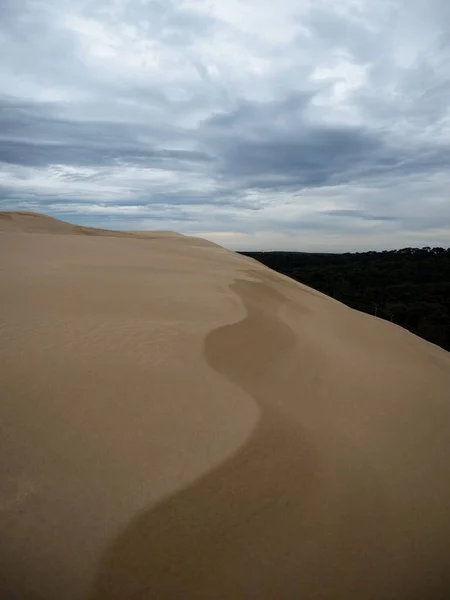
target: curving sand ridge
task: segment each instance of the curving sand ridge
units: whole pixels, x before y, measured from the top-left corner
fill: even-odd
[[[82,236],[67,223],[14,213],[0,219],[8,233],[0,236],[0,305],[3,478],[0,490],[0,597],[23,599],[284,599],[442,599],[450,596],[450,580],[447,570],[450,547],[450,354],[393,325],[351,310],[250,260],[204,241],[169,233],[147,234],[90,230]]]
[[[0,233],[32,233],[55,234],[81,235],[86,236],[123,237],[141,239],[170,238],[175,237],[180,240],[185,238],[182,235],[171,231],[132,231],[112,230],[82,226],[71,224],[43,214],[24,211],[0,211]],[[196,239],[197,244],[217,246],[205,240]]]

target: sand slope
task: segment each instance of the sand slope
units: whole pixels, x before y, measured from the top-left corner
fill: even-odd
[[[450,597],[450,579],[446,572],[450,550],[450,354],[396,326],[356,312],[257,263],[205,241],[169,233],[110,232],[77,227],[39,215],[2,213],[0,243],[0,366],[2,441],[2,480],[0,488],[0,597],[11,599],[202,599],[438,599]]]

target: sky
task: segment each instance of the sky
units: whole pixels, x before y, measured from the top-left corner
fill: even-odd
[[[117,229],[164,229],[204,237],[232,249],[256,250],[347,251],[415,246],[450,246],[450,4],[449,0],[106,0],[0,0],[0,210],[28,210],[41,212],[75,223]]]

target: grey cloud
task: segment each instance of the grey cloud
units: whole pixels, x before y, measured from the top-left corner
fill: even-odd
[[[213,158],[202,151],[168,148],[140,142],[139,137],[144,133],[160,142],[163,136],[157,127],[125,124],[105,121],[101,122],[80,122],[59,118],[56,114],[58,106],[26,102],[15,102],[10,99],[2,101],[0,97],[0,161],[20,165],[41,166],[55,164],[64,164],[80,166],[91,166],[106,165],[121,162],[168,169],[179,168],[185,163],[210,162]]]
[[[376,215],[367,213],[361,210],[349,209],[334,209],[336,210],[322,211],[321,214],[334,217],[347,217],[365,220],[372,221],[395,221],[398,219],[396,217],[387,215]]]
[[[380,49],[379,44],[379,32],[375,31],[370,27],[372,23],[362,23],[348,17],[343,16],[339,19],[331,12],[314,9],[306,20],[302,19],[302,24],[307,26],[314,34],[318,46],[325,44],[327,48],[340,51],[344,50],[359,61],[363,63],[368,62],[379,56]],[[298,38],[298,43],[302,44],[302,38]]]
[[[227,114],[215,115],[205,123],[204,133],[209,140],[213,149],[221,158],[221,175],[240,180],[243,187],[258,188],[278,188],[283,185],[287,188],[317,187],[379,177],[403,176],[413,172],[440,170],[450,163],[450,144],[431,144],[425,141],[413,142],[407,147],[390,140],[388,133],[359,126],[334,126],[312,123],[307,116],[308,104],[315,95],[306,94],[266,104],[246,102]]]
[[[244,98],[238,98],[232,110],[212,114],[203,124],[206,133],[214,134],[225,131],[241,132],[242,127],[255,133],[265,131],[274,131],[287,124],[296,125],[300,122],[304,112],[317,91],[313,89],[308,91],[292,93],[270,102],[249,101]],[[263,124],[264,130],[260,129]]]
[[[72,143],[62,142],[9,141],[5,144],[0,144],[0,161],[17,165],[38,166],[45,166],[55,164],[63,164],[79,166],[86,166],[121,165],[132,164],[136,166],[171,170],[178,169],[186,169],[186,163],[208,162],[213,159],[205,154],[197,151],[175,150],[167,150],[163,148],[153,148],[131,143],[127,145],[125,139],[114,145],[109,145],[107,138],[100,141],[90,137],[82,143],[73,141]]]
[[[352,129],[311,129],[300,130],[295,137],[291,135],[259,141],[236,139],[223,151],[226,173],[244,177],[249,176],[251,187],[279,185],[279,177],[290,183],[296,183],[300,187],[319,186],[342,178],[345,172],[355,167],[355,163],[370,163],[370,157],[379,146],[379,141],[365,132]]]
[[[329,126],[311,123],[308,119],[307,111],[309,104],[314,97],[314,91],[290,96],[273,102],[262,103],[243,101],[233,111],[212,116],[203,125],[202,134],[209,143],[214,152],[220,156],[220,171],[223,176],[241,180],[244,187],[257,188],[277,188],[281,185],[303,187],[327,185],[330,181],[341,181],[349,171],[355,172],[355,166],[369,163],[381,155],[383,143],[382,138],[361,127]]]

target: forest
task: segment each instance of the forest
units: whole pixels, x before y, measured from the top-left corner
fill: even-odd
[[[450,249],[425,247],[420,249],[412,248],[378,252],[374,251],[338,254],[291,252],[278,251],[270,252],[240,252],[253,258],[274,270],[324,293],[356,309],[396,323],[421,337],[450,351]]]

